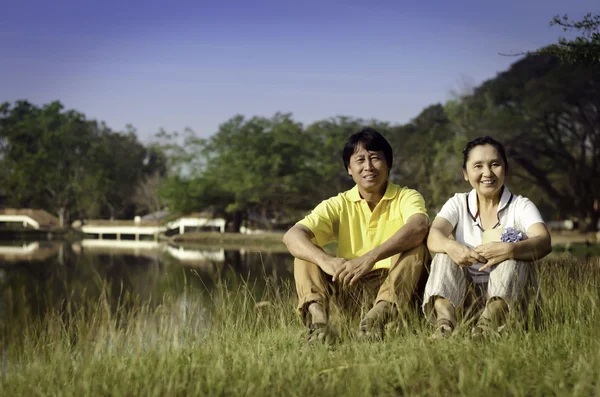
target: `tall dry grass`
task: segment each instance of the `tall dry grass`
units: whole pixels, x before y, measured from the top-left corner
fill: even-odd
[[[353,337],[359,319],[351,318],[336,322],[341,331],[341,343],[333,347],[305,345],[306,332],[294,313],[295,295],[292,283],[267,279],[264,283],[222,282],[216,288],[204,291],[184,285],[182,293],[161,295],[158,304],[131,296],[120,297],[116,306],[108,285],[99,299],[70,302],[68,298],[43,315],[24,311],[1,326],[0,396],[48,396],[135,396],[240,395],[249,396],[432,395],[501,396],[564,395],[587,396],[599,394],[600,368],[600,322],[598,314],[600,278],[600,259],[596,258],[580,263],[566,256],[538,264],[539,279],[544,295],[540,316],[534,318],[532,311],[524,327],[516,326],[499,339],[477,342],[470,340],[466,328],[448,340],[432,341],[428,339],[431,330],[418,311],[410,315],[405,326],[391,330],[384,342],[362,342]]]

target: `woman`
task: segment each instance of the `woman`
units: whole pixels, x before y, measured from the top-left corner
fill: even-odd
[[[485,292],[486,305],[472,333],[472,337],[481,337],[498,330],[505,324],[507,314],[518,301],[525,287],[532,261],[543,258],[551,251],[551,241],[549,233],[535,205],[525,197],[513,195],[504,184],[508,163],[503,146],[491,137],[479,137],[468,143],[463,151],[463,177],[474,188],[468,193],[458,193],[446,202],[432,224],[427,243],[429,250],[436,254],[432,263],[430,275],[426,286],[423,307],[424,313],[435,326],[434,337],[445,337],[450,335],[456,326],[456,311],[464,305],[468,284]],[[487,236],[493,236],[492,242],[485,241]]]

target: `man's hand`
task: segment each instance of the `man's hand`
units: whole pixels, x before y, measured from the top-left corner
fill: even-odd
[[[346,261],[347,260],[343,258],[327,256],[324,260],[317,264],[323,271],[331,276],[334,276],[334,281],[336,273],[340,271],[343,267]]]
[[[376,262],[376,260],[369,255],[367,254],[362,256],[345,262],[341,268],[333,275],[333,282],[338,281],[345,287],[354,285],[361,277],[373,269]]]
[[[494,265],[498,264],[511,257],[510,255],[513,243],[492,242],[485,244],[481,245],[475,248],[475,251],[482,256],[487,259],[484,266],[479,269],[481,271],[486,269]]]
[[[455,263],[460,266],[467,267],[479,263],[486,263],[487,261],[486,257],[482,255],[477,251],[455,241],[450,240],[446,249],[446,252]]]

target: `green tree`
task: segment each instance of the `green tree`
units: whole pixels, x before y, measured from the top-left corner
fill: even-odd
[[[394,150],[395,164],[393,170],[392,179],[401,184],[417,190],[425,197],[428,208],[432,211],[440,208],[443,204],[456,189],[456,174],[460,172],[460,168],[449,167],[448,160],[454,165],[455,156],[453,152],[455,133],[451,122],[442,104],[435,104],[427,107],[415,118],[407,124],[393,127],[390,142]]]
[[[600,214],[593,203],[600,198],[600,125],[600,69],[574,65],[567,65],[550,56],[529,56],[513,64],[510,69],[478,87],[473,95],[464,98],[453,114],[453,120],[467,138],[489,134],[497,137],[506,145],[508,157],[513,161],[511,174],[521,182],[523,189],[545,208],[554,208],[554,217],[576,216],[581,219],[583,228],[591,229],[596,227]]]
[[[170,144],[164,146],[177,156],[178,160],[172,164],[174,174],[170,176],[163,189],[163,194],[172,209],[183,212],[199,211],[209,208],[224,215],[229,222],[232,231],[239,231],[243,223],[251,216],[273,221],[287,219],[295,209],[307,207],[305,202],[311,198],[310,189],[315,190],[313,172],[309,165],[312,160],[308,145],[309,137],[304,132],[300,123],[294,122],[289,114],[276,113],[272,118],[256,117],[248,119],[238,115],[221,124],[217,133],[206,141],[189,136],[183,146],[174,144],[175,136],[167,137]]]
[[[53,102],[40,108],[36,107],[25,101],[18,101],[13,108],[7,102],[0,107],[0,134],[2,138],[2,182],[10,193],[7,200],[7,205],[44,208],[58,214],[62,226],[69,217],[70,212],[75,206],[78,194],[89,189],[88,179],[82,177],[89,165],[85,155],[92,140],[87,122],[82,115],[74,111],[63,112],[63,106],[58,102]]]
[[[72,110],[65,110],[60,102],[53,102],[40,108],[26,101],[16,101],[14,106],[9,103],[0,104],[0,184],[3,188],[3,206],[42,208],[58,215],[62,225],[77,217],[84,218],[98,216],[133,216],[135,211],[134,188],[143,177],[157,172],[164,173],[165,165],[164,156],[153,149],[148,149],[139,143],[133,129],[124,134],[111,131],[105,124],[86,119],[82,114]]]
[[[310,151],[312,154],[309,165],[317,173],[314,183],[312,203],[307,209],[314,207],[319,201],[328,198],[353,187],[354,183],[344,166],[342,158],[343,147],[349,137],[364,127],[372,127],[384,135],[389,141],[392,135],[392,131],[388,123],[371,120],[356,119],[348,116],[340,116],[315,122],[306,128],[306,134],[309,138]]]
[[[138,140],[133,128],[129,127],[127,133],[116,133],[103,128],[98,134],[90,151],[89,155],[93,162],[94,167],[102,177],[101,186],[102,190],[97,198],[103,206],[101,214],[112,219],[127,218],[132,218],[135,212],[134,194],[137,183],[144,178],[144,170],[147,153],[146,149]]]
[[[550,55],[554,56],[567,63],[583,65],[600,65],[600,14],[593,15],[592,13],[588,13],[579,21],[570,20],[566,14],[562,17],[556,15],[550,23],[550,26],[560,26],[566,32],[577,31],[579,35],[571,40],[561,36],[558,40],[558,43],[547,46],[539,50],[538,53]]]

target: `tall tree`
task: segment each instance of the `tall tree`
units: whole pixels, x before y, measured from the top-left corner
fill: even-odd
[[[85,156],[92,140],[91,132],[83,115],[73,111],[63,112],[63,106],[58,102],[53,102],[40,108],[36,107],[25,101],[18,101],[13,108],[6,102],[0,109],[0,134],[2,138],[2,181],[11,193],[7,200],[9,205],[44,208],[58,214],[62,226],[69,217],[70,211],[74,208],[79,193],[88,189],[87,181],[83,176],[89,164]]]
[[[464,98],[459,111],[455,113],[455,121],[469,137],[485,134],[495,135],[506,144],[509,157],[516,163],[512,173],[543,194],[545,205],[554,207],[558,216],[577,216],[582,222],[582,228],[595,229],[600,215],[595,204],[600,197],[600,76],[600,68],[562,64],[556,58],[549,56],[529,56],[513,64],[509,70],[486,82],[476,89],[474,95]]]
[[[310,163],[312,155],[307,144],[309,140],[299,123],[293,121],[291,115],[278,113],[271,118],[257,117],[246,119],[242,116],[235,116],[219,126],[219,132],[206,141],[196,139],[196,145],[170,149],[182,161],[163,189],[163,194],[173,209],[186,212],[210,208],[226,216],[233,231],[239,231],[242,224],[249,216],[260,217],[263,221],[285,219],[294,209],[306,207],[305,201],[309,199],[314,180]],[[190,146],[195,148],[196,156],[188,156]]]
[[[133,127],[129,127],[125,133],[116,133],[104,128],[100,130],[89,153],[89,155],[102,178],[102,195],[98,195],[98,199],[103,206],[102,215],[115,219],[124,218],[132,218],[135,212],[134,194],[136,184],[145,177],[144,171],[147,154],[146,148],[138,141]]]
[[[545,54],[555,56],[564,62],[572,64],[596,66],[600,64],[600,14],[587,13],[580,21],[571,20],[566,14],[562,17],[556,15],[550,23],[551,26],[560,26],[566,32],[576,31],[579,34],[574,39],[570,40],[564,37],[560,37],[557,43],[543,48],[538,51],[541,54]]]
[[[456,179],[452,177],[461,172],[460,168],[448,167],[445,163],[449,158],[454,159],[453,146],[453,141],[455,134],[445,109],[441,104],[435,104],[427,107],[414,119],[407,124],[393,127],[390,141],[394,150],[395,162],[392,178],[401,184],[417,190],[423,195],[430,210],[439,209],[457,187],[454,183]],[[443,179],[447,183],[441,183]],[[446,181],[449,177],[450,181]]]
[[[312,154],[309,165],[317,174],[314,184],[317,190],[313,193],[313,203],[307,208],[312,208],[318,201],[328,198],[352,187],[354,183],[343,164],[342,153],[346,140],[353,134],[368,126],[376,129],[390,141],[392,131],[388,123],[345,116],[339,116],[315,122],[306,128],[306,134],[309,138]]]
[[[136,207],[133,198],[134,187],[143,176],[165,171],[165,157],[151,149],[147,149],[139,143],[133,129],[124,134],[111,131],[105,124],[86,119],[83,115],[72,110],[65,110],[59,101],[38,107],[26,101],[18,101],[13,105],[6,103],[0,105],[0,185],[4,196],[1,204],[5,206],[43,208],[58,215],[63,226],[74,217],[113,216],[133,216]]]

